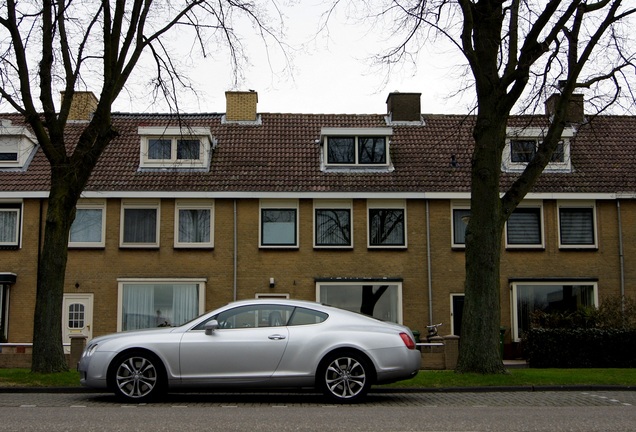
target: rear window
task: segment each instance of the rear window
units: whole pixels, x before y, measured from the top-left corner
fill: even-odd
[[[328,318],[328,314],[319,311],[297,307],[291,317],[287,325],[290,326],[294,326],[316,324],[324,322]]]

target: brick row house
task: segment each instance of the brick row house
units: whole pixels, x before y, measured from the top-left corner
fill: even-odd
[[[285,297],[320,301],[353,310],[368,309],[378,318],[399,322],[422,332],[428,323],[443,322],[441,334],[461,334],[464,273],[464,231],[469,214],[472,116],[421,114],[419,93],[390,93],[385,114],[370,115],[257,113],[257,92],[226,92],[226,113],[172,115],[116,113],[111,117],[120,134],[104,152],[80,200],[69,240],[63,320],[64,338],[81,333],[91,337],[114,331],[183,323],[199,314],[238,298]],[[584,116],[583,98],[575,98],[561,145],[540,180],[505,225],[501,272],[501,305],[507,356],[511,356],[535,309],[572,311],[580,306],[596,306],[606,296],[636,296],[636,155],[636,116]],[[0,114],[0,335],[5,343],[29,343],[32,339],[38,251],[41,244],[49,185],[48,163],[20,115]],[[554,100],[548,98],[545,115],[512,117],[508,125],[508,139],[502,165],[502,189],[509,185],[534,153],[549,119]],[[87,120],[96,101],[92,93],[78,93],[75,102],[80,108],[68,126],[69,137]]]

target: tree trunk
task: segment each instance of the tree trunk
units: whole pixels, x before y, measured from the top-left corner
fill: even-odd
[[[478,118],[474,132],[475,142],[475,152],[473,156],[471,196],[471,215],[467,228],[465,244],[466,273],[465,292],[460,349],[457,372],[500,373],[505,372],[499,349],[500,305],[500,262],[502,233],[505,220],[502,216],[499,188],[502,147],[505,142],[506,122],[497,119],[496,114],[489,118]]]
[[[44,239],[38,265],[36,301],[35,308],[33,340],[32,372],[49,373],[67,371],[68,367],[63,349],[62,328],[62,313],[65,273],[68,251],[68,242],[70,227],[74,218],[76,201],[67,190],[62,187],[53,187],[49,196],[48,207],[46,215]],[[53,182],[53,184],[63,184],[63,182]]]

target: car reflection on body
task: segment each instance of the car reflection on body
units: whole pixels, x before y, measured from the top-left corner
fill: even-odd
[[[82,384],[87,387],[110,390],[126,402],[144,402],[171,390],[182,388],[205,388],[310,387],[319,389],[330,401],[342,403],[356,402],[363,399],[372,384],[388,383],[410,378],[417,374],[420,364],[420,353],[415,348],[413,334],[407,327],[313,302],[289,300],[256,299],[231,303],[180,326],[124,332],[98,337],[89,342],[78,364]]]

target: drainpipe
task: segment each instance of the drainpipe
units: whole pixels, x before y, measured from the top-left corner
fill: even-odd
[[[621,212],[620,200],[618,198],[616,202],[617,206],[617,218],[618,230],[619,252],[620,281],[621,306],[621,310],[624,314],[625,303],[624,299],[625,291],[624,262],[623,239],[622,229]]]
[[[237,252],[238,254],[237,247],[238,243],[237,238],[237,201],[235,198],[233,201],[233,244],[234,248],[233,253],[233,300],[236,301],[237,299]]]
[[[426,232],[427,254],[427,269],[428,281],[429,319],[429,325],[433,325],[433,312],[432,289],[432,277],[431,270],[432,266],[431,261],[430,231],[430,223],[429,204],[429,200],[426,200]]]

